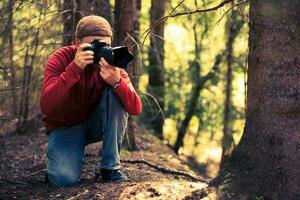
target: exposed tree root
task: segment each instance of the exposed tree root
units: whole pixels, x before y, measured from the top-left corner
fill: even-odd
[[[145,164],[165,174],[177,175],[178,176],[183,176],[193,181],[197,181],[207,183],[208,185],[209,181],[200,177],[197,177],[193,175],[186,172],[173,170],[165,168],[166,167],[160,166],[150,162],[143,159],[139,159],[137,160],[121,160],[121,162],[135,164],[139,163],[141,164]]]

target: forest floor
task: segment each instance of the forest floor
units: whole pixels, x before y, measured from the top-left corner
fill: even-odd
[[[121,155],[122,171],[128,175],[130,181],[117,183],[106,183],[94,177],[98,170],[99,156],[99,152],[101,148],[101,142],[89,145],[85,148],[85,152],[81,174],[81,184],[73,187],[60,188],[55,187],[44,181],[46,170],[46,160],[47,138],[43,128],[37,128],[24,135],[17,134],[11,131],[0,131],[0,199],[106,199],[110,200],[119,199],[136,199],[140,200],[149,199],[200,199],[199,195],[193,195],[194,192],[200,191],[207,186],[206,181],[209,179],[202,176],[188,166],[188,160],[178,156],[166,145],[150,134],[140,130],[136,135],[136,140],[139,150],[132,152],[122,150]],[[194,179],[195,176],[198,180]]]

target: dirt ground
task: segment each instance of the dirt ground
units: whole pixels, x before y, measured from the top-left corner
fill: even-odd
[[[0,199],[110,199],[108,200],[118,199],[187,199],[193,192],[207,186],[203,181],[196,181],[186,176],[179,175],[169,171],[183,171],[193,175],[201,179],[200,175],[191,170],[185,161],[172,152],[166,145],[150,134],[139,131],[136,136],[137,143],[139,150],[134,152],[122,151],[121,156],[122,169],[129,177],[131,181],[116,183],[105,183],[100,179],[95,179],[95,174],[98,170],[97,166],[100,159],[99,152],[101,149],[101,142],[86,146],[81,175],[82,182],[78,186],[63,188],[58,188],[51,185],[44,181],[46,170],[46,160],[47,138],[42,127],[31,131],[25,135],[21,135],[8,131],[0,132]],[[149,166],[146,161],[157,167]],[[167,169],[166,171],[160,169]]]

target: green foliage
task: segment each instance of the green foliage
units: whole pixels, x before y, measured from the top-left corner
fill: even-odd
[[[21,82],[23,74],[23,68],[27,65],[33,66],[33,71],[30,89],[30,108],[38,109],[38,103],[40,90],[42,82],[42,77],[44,64],[50,53],[60,46],[61,40],[62,25],[58,8],[56,1],[44,1],[40,2],[24,1],[16,1],[13,8],[13,12],[12,16],[13,22],[13,60],[17,75],[17,88],[18,96],[20,96],[22,82]],[[9,14],[7,8],[8,2],[0,5],[4,20],[1,20],[0,25],[2,33],[0,37],[0,49],[3,49],[3,52],[0,64],[2,68],[9,68],[8,49],[9,45],[6,33],[2,28],[7,28],[7,18]],[[1,78],[0,81],[1,88],[6,88],[8,84],[9,80],[3,78],[3,73],[0,73]],[[0,102],[4,103],[11,100],[8,98],[0,98]],[[8,110],[8,107],[4,107],[3,111]]]
[[[191,91],[197,77],[206,75],[212,69],[216,55],[224,51],[227,39],[225,28],[226,19],[230,14],[223,16],[228,6],[220,11],[201,14],[197,14],[168,19],[165,30],[165,115],[166,119],[164,129],[164,135],[170,144],[174,144],[177,130],[181,120],[184,118],[184,114],[188,100],[190,99]],[[199,141],[200,145],[197,151],[199,157],[197,161],[206,162],[207,157],[206,154],[214,154],[214,158],[209,157],[217,162],[220,160],[220,142],[222,137],[225,82],[226,63],[223,61],[217,71],[217,75],[212,78],[201,92],[198,104],[195,110],[195,115],[191,121],[185,143],[184,153],[191,154],[195,140]],[[236,25],[238,29],[243,26],[235,42],[233,68],[234,73],[232,98],[233,102],[232,110],[233,128],[235,143],[239,141],[243,130],[245,115],[245,90],[244,92],[246,58],[247,54],[248,26],[241,20],[245,14],[242,10],[239,15],[240,20]],[[186,1],[183,6],[179,7],[177,11],[184,11],[196,9],[194,1]],[[179,2],[171,1],[169,12]],[[214,6],[214,1],[206,1],[206,7]],[[201,131],[200,138],[195,138],[199,129]],[[203,4],[198,2],[197,8],[202,8]],[[193,34],[194,27],[197,34]],[[198,41],[195,44],[195,35]],[[201,49],[196,53],[196,48]],[[201,118],[202,123],[198,123]],[[223,17],[225,18],[219,21]]]

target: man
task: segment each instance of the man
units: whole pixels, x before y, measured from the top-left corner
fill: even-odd
[[[43,119],[48,135],[48,147],[47,152],[48,166],[48,178],[50,182],[58,186],[67,186],[74,185],[80,182],[80,175],[81,163],[83,158],[85,145],[103,140],[102,157],[100,169],[102,179],[110,182],[127,180],[127,176],[120,171],[120,150],[125,131],[128,114],[137,115],[141,112],[142,108],[141,100],[135,91],[130,81],[127,73],[122,69],[113,66],[109,64],[102,58],[96,66],[93,63],[93,51],[84,51],[85,48],[90,47],[93,40],[98,39],[111,45],[112,30],[110,25],[104,18],[97,16],[88,16],[81,19],[77,25],[75,35],[75,45],[64,47],[58,50],[51,55],[45,67],[43,86],[40,101],[40,107],[43,114]]]

